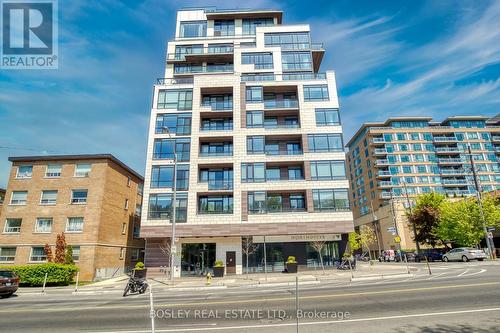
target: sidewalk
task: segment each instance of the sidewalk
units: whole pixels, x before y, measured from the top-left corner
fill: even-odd
[[[173,284],[167,276],[148,279],[148,283],[157,291],[194,291],[236,288],[258,288],[294,286],[297,276],[300,285],[311,285],[325,283],[347,284],[354,281],[373,280],[388,278],[400,278],[412,276],[417,271],[417,267],[409,265],[410,275],[405,264],[381,264],[376,262],[372,265],[365,263],[359,263],[355,271],[326,268],[324,272],[320,269],[303,271],[296,274],[276,273],[256,273],[226,276],[222,278],[213,278],[209,285],[205,276],[195,277],[186,277],[176,278]],[[123,275],[118,277],[85,285],[78,287],[77,294],[96,293],[113,293],[122,292],[129,276]],[[75,285],[57,287],[46,287],[46,294],[62,294],[75,293]],[[25,287],[18,290],[18,294],[42,294],[42,287]]]

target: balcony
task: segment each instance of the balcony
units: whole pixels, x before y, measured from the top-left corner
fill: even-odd
[[[264,103],[264,108],[267,109],[297,109],[299,106],[298,100],[294,99],[275,100],[269,99],[271,100],[265,100]]]
[[[444,190],[445,194],[449,196],[467,196],[473,194],[468,190]]]
[[[435,152],[438,153],[447,153],[445,154],[452,153],[459,153],[462,151],[457,147],[437,147],[436,149],[435,147]]]
[[[390,181],[380,181],[379,184],[380,187],[391,187],[395,185]]]
[[[382,137],[375,137],[373,138],[372,138],[370,142],[374,144],[384,144],[388,142]]]
[[[456,175],[462,175],[466,173],[467,172],[463,169],[441,169],[440,171],[441,175],[451,175],[449,176]]]
[[[210,64],[205,66],[199,65],[191,66],[174,66],[174,75],[198,74],[207,73],[226,73],[233,72],[234,68],[233,64]]]
[[[282,74],[264,73],[260,74],[258,73],[253,74],[241,74],[241,82],[254,82],[277,81],[307,81],[326,80],[326,73],[296,73]]]
[[[434,136],[433,139],[434,142],[456,142],[458,141],[456,137],[442,136]]]
[[[378,166],[386,166],[391,164],[389,160],[385,159],[377,159],[375,165]]]
[[[175,85],[188,84],[192,84],[194,83],[194,79],[191,77],[187,77],[183,78],[157,78],[157,84],[160,85]]]
[[[216,124],[218,123],[212,124],[203,124],[203,122],[201,128],[200,126],[200,131],[204,132],[213,131],[229,131],[233,130],[233,123],[231,122],[232,123],[228,123]]]
[[[314,72],[315,72],[319,71],[321,64],[325,51],[323,44],[324,43],[320,43],[312,42],[311,44],[311,48],[313,64],[313,68]]]
[[[248,192],[248,214],[262,214],[285,213],[306,212],[306,195],[302,192],[297,193],[285,192],[278,193],[274,192]]]
[[[233,58],[234,49],[233,46],[225,45],[219,46],[200,47],[184,50],[187,52],[181,53],[179,52],[167,55],[167,62],[172,63],[186,61],[200,62],[207,61],[215,61],[216,59],[222,61],[231,61]]]
[[[461,158],[438,158],[438,163],[441,164],[455,164],[459,163],[459,164],[464,162],[465,161]]]
[[[265,150],[265,154],[268,155],[302,155],[303,153],[302,149],[280,149],[266,148]]]
[[[199,153],[199,157],[216,157],[231,156],[233,155],[233,151],[231,150],[224,150],[220,151],[207,151],[201,152]]]
[[[377,174],[378,176],[379,177],[391,177],[391,172],[389,171],[384,170],[380,170],[380,172],[379,170]]]
[[[496,135],[493,135],[492,137],[492,141],[500,141],[500,136]]]
[[[391,193],[389,192],[381,192],[380,194],[380,198],[383,199],[391,199],[392,197]]]
[[[384,155],[388,153],[386,149],[387,148],[375,148],[374,150],[374,154],[377,155]]]
[[[458,186],[460,185],[465,186],[469,184],[467,180],[465,179],[442,179],[441,182],[444,185],[453,185]]]
[[[208,181],[208,190],[232,190],[233,188],[233,180],[231,179],[212,179]]]

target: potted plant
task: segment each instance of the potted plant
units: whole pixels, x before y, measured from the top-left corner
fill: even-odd
[[[223,262],[220,260],[216,260],[213,269],[214,273],[214,277],[222,277],[224,276],[225,268],[223,265]]]
[[[298,265],[295,256],[289,256],[286,262],[286,269],[287,273],[297,273]]]

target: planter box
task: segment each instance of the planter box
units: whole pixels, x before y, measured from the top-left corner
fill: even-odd
[[[298,268],[298,264],[296,263],[286,263],[286,269],[287,273],[297,273]]]
[[[213,267],[214,275],[214,277],[223,277],[224,275],[225,267]]]

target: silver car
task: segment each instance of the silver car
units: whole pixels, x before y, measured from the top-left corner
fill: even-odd
[[[472,248],[463,248],[455,248],[448,252],[443,255],[442,260],[446,262],[451,261],[461,261],[465,262],[473,260],[483,261],[486,257],[485,251]]]

